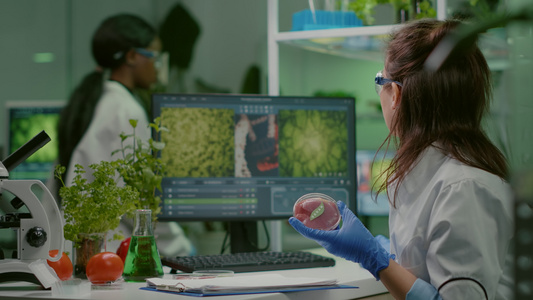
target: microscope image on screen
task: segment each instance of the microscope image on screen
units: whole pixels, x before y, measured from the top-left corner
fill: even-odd
[[[348,175],[348,151],[347,114],[342,111],[296,110],[279,110],[279,147],[280,177],[342,177]]]
[[[162,179],[161,188],[162,209],[158,217],[162,220],[220,220],[243,221],[287,218],[291,216],[294,203],[302,195],[312,192],[322,193],[355,207],[356,172],[355,165],[355,98],[287,97],[274,97],[262,95],[154,94],[152,98],[152,119],[159,117],[162,126],[167,128],[168,132],[153,133],[155,138],[167,144],[160,154],[167,170]]]
[[[57,137],[57,126],[59,119],[60,113],[64,105],[63,101],[8,101],[5,108],[7,113],[6,124],[7,131],[5,145],[6,143],[6,151],[5,156],[16,151],[25,143],[42,130],[45,130],[52,140],[27,159],[19,164],[10,174],[10,179],[37,179],[45,182],[50,176],[50,172],[53,168],[58,156]]]
[[[387,170],[392,162],[392,156],[394,151],[390,151],[385,158],[380,152],[376,158],[374,151],[368,150],[358,150],[357,154],[357,172],[358,192],[363,194],[365,193],[376,192],[383,183],[385,179],[384,171]]]
[[[40,113],[24,118],[20,117],[12,120],[10,124],[10,129],[13,133],[11,139],[9,152],[11,153],[15,151],[33,136],[42,130],[49,132],[55,132],[56,127],[59,119],[59,114],[54,114]],[[51,140],[50,145],[45,145],[44,151],[37,152],[26,160],[26,163],[43,163],[52,161],[57,158],[57,142],[52,142]]]
[[[278,176],[278,128],[275,114],[262,115],[256,114],[240,114],[236,116],[235,135],[235,177],[247,177]]]
[[[162,108],[161,113],[162,126],[168,127],[169,132],[164,132],[161,136],[162,141],[166,143],[166,147],[162,151],[162,160],[167,166],[167,177],[233,177],[235,172],[234,157],[234,111],[230,109],[196,108],[178,108]]]
[[[386,191],[378,195],[376,194],[379,188],[386,179],[383,172],[388,169],[392,161],[395,152],[393,149],[386,152],[374,150],[357,150],[356,154],[357,172],[357,206],[359,215],[366,215],[379,216],[388,215],[389,209],[389,202]]]

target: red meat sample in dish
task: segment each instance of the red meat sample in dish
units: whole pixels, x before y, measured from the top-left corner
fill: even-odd
[[[302,196],[295,204],[293,210],[294,217],[301,221],[306,226],[310,228],[324,230],[333,230],[339,225],[341,217],[340,218],[340,213],[335,200],[326,195],[325,195],[315,193]]]

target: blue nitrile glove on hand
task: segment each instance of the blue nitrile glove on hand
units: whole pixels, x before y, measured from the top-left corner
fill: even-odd
[[[390,251],[390,239],[382,235],[378,235],[374,238],[379,242],[382,247],[388,251]]]
[[[376,279],[379,280],[379,271],[388,267],[390,256],[388,252],[381,245],[355,215],[346,206],[341,200],[337,202],[342,218],[342,227],[334,230],[328,231],[313,229],[307,227],[297,219],[293,217],[289,218],[289,223],[300,233],[304,236],[317,242],[330,253],[348,260],[358,263],[373,274]]]

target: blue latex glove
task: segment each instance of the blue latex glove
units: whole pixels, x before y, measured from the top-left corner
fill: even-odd
[[[297,219],[293,217],[289,218],[289,223],[302,235],[317,242],[330,253],[348,260],[358,263],[373,274],[375,278],[379,280],[379,271],[388,267],[390,255],[381,245],[354,214],[346,206],[341,200],[337,202],[342,218],[342,227],[334,230],[328,231],[313,229],[307,227]]]
[[[378,235],[374,238],[380,243],[382,247],[388,251],[390,251],[390,240],[386,237],[382,235]]]

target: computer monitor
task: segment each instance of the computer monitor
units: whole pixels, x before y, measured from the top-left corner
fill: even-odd
[[[282,96],[242,95],[154,94],[152,98],[152,118],[160,117],[162,126],[168,127],[169,131],[153,137],[167,143],[160,156],[167,168],[167,173],[162,182],[162,208],[158,219],[178,221],[230,221],[230,227],[238,224],[251,225],[259,220],[289,219],[293,212],[293,204],[302,195],[315,192],[327,194],[337,200],[343,200],[354,212],[356,205],[355,131],[355,100],[351,98],[287,97]],[[237,233],[232,229],[230,234],[232,252],[236,252],[234,248]],[[247,244],[241,240],[238,244]]]
[[[382,181],[385,180],[383,176],[380,176],[381,172],[389,166],[395,153],[396,152],[390,149],[386,151],[382,150],[378,152],[377,150],[357,150],[356,153],[357,175],[357,215],[362,217],[367,216],[389,216],[389,200],[386,194],[383,192],[377,195],[377,200],[376,197],[377,190],[381,185]]]
[[[14,152],[26,142],[43,130],[50,136],[51,141],[29,157],[12,170],[9,174],[10,179],[33,179],[40,180],[44,182],[49,178],[55,162],[58,156],[57,133],[57,125],[60,113],[65,104],[65,101],[47,100],[18,100],[16,101],[7,101],[5,105],[6,119],[7,123],[5,127],[7,130],[5,136],[6,140],[4,158]]]

